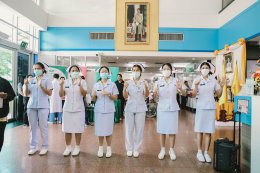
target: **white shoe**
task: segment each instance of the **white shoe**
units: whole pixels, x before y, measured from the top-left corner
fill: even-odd
[[[132,157],[133,153],[132,151],[127,151],[127,155],[128,157]]]
[[[133,155],[135,158],[139,157],[139,152],[135,151],[134,150]]]
[[[106,156],[106,158],[110,158],[112,156],[112,152],[111,147],[107,147]]]
[[[38,154],[41,156],[46,155],[48,151],[48,149],[41,149],[40,153]]]
[[[164,157],[166,153],[165,152],[165,148],[161,148],[160,153],[158,155],[158,159],[160,159],[160,160],[164,159]]]
[[[205,159],[201,151],[198,151],[197,156],[197,160],[201,162],[205,162]]]
[[[71,147],[69,146],[68,145],[63,153],[63,156],[66,157],[70,155],[71,151]]]
[[[28,155],[33,155],[39,150],[35,149],[31,149],[28,151]]]
[[[100,146],[98,150],[97,156],[99,157],[103,157],[103,146]]]
[[[80,147],[78,146],[76,146],[73,151],[72,154],[72,156],[78,156],[80,153]]]
[[[205,159],[207,163],[211,163],[212,161],[210,155],[209,156],[208,152],[205,151],[204,154]]]
[[[173,148],[170,148],[169,153],[171,161],[172,160],[176,160],[176,156],[174,151]]]

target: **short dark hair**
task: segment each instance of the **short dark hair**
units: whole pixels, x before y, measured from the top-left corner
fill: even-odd
[[[134,64],[136,65],[133,65],[132,69],[135,67],[139,68],[139,69],[142,73],[142,67],[138,64]]]
[[[47,72],[44,65],[42,64],[44,63],[38,62],[33,65],[37,65],[41,66],[42,70],[43,68],[43,73],[47,73]]]
[[[81,76],[81,79],[85,80],[85,77],[83,76]]]
[[[53,78],[58,79],[59,79],[59,74],[55,73],[54,75],[53,73]]]
[[[65,79],[65,77],[63,76],[61,76],[60,79]]]
[[[122,74],[119,73],[118,76],[122,77]]]
[[[185,80],[184,83],[188,83],[189,82]]]
[[[31,77],[33,77],[33,75],[29,74],[26,76],[26,78]]]
[[[172,65],[169,63],[164,63],[161,68],[162,68],[162,70],[165,65],[169,67],[171,70],[172,72],[173,68]]]
[[[106,66],[101,66],[99,69],[98,73],[100,73],[100,72],[103,68],[107,69],[108,72],[110,72],[109,68]]]
[[[71,66],[70,67],[68,71],[70,72],[73,67],[76,67],[78,70],[79,72],[80,70],[79,66],[75,65],[73,65]]]
[[[209,68],[210,69],[211,69],[210,64],[208,62],[204,62],[200,65],[200,69],[201,69],[203,65],[207,65]]]

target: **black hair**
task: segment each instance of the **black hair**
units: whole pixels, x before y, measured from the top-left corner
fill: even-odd
[[[59,79],[59,74],[55,73],[54,75],[53,73],[53,78],[58,79]]]
[[[38,62],[33,65],[37,65],[41,66],[42,70],[43,68],[43,73],[47,73],[47,72],[44,65],[42,64],[44,63]]]
[[[19,76],[19,83],[23,83],[22,84],[24,83],[24,78],[25,80],[26,76]]]
[[[85,80],[85,77],[83,76],[81,76],[81,79]]]
[[[122,77],[122,74],[119,74],[117,75]]]
[[[102,69],[103,68],[107,69],[108,72],[110,72],[109,68],[106,66],[101,66],[98,71],[98,73],[100,73]]]
[[[66,77],[62,76],[59,78],[62,79],[62,78],[65,79],[65,78]]]
[[[132,69],[135,67],[139,68],[139,69],[141,72],[142,74],[142,67],[138,64],[134,64],[136,65],[133,65]]]
[[[77,71],[80,71],[80,69],[77,65],[74,65],[70,66],[69,70],[68,70],[70,74],[71,69],[74,67],[75,67],[79,70]]]
[[[184,83],[188,83],[187,79],[186,81],[185,79]]]
[[[201,69],[203,65],[207,65],[209,68],[210,69],[211,69],[210,64],[208,62],[204,62],[200,65],[200,69]]]
[[[163,69],[163,68],[166,64],[171,70],[172,72],[173,70],[173,68],[171,64],[169,63],[164,63],[161,68]]]

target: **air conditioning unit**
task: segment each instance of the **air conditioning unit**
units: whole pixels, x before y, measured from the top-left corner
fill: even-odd
[[[9,37],[10,36],[0,31],[0,38],[6,40],[8,40]]]

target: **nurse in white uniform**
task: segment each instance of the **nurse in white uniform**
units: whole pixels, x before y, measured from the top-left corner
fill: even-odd
[[[54,74],[53,77],[54,78],[52,82],[53,87],[52,94],[50,98],[50,109],[49,122],[53,123],[55,121],[55,117],[59,118],[58,119],[58,123],[61,124],[62,120],[62,100],[60,96],[59,95],[60,85],[59,78],[59,74]]]
[[[65,135],[66,148],[63,154],[65,157],[70,155],[71,151],[73,156],[75,156],[79,155],[80,151],[80,145],[82,133],[84,133],[85,127],[85,109],[84,105],[83,98],[87,93],[87,86],[86,81],[81,79],[79,75],[80,71],[80,67],[76,65],[72,65],[66,70],[69,74],[70,78],[67,80],[61,80],[60,85],[60,89],[59,93],[60,97],[66,96],[65,97],[65,101],[63,109],[62,131],[66,134]],[[76,145],[74,149],[72,150],[71,143],[72,137],[72,133],[75,133]]]
[[[49,79],[46,75],[46,71],[48,66],[40,62],[35,63],[33,66],[35,76],[29,83],[28,78],[26,81],[25,79],[24,88],[24,95],[30,97],[28,102],[27,109],[28,118],[30,126],[30,149],[28,153],[28,155],[34,155],[38,150],[38,126],[39,126],[42,138],[42,146],[41,150],[39,154],[43,155],[47,154],[48,150],[48,120],[49,110],[50,106],[48,97],[51,96],[52,92],[52,86],[51,79]]]
[[[185,97],[186,93],[182,88],[182,83],[177,80],[176,78],[171,76],[172,74],[173,68],[171,64],[167,63],[162,65],[161,70],[162,70],[163,78],[159,79],[157,83],[155,84],[154,89],[154,95],[159,98],[159,100],[157,108],[157,131],[160,135],[160,140],[161,150],[158,156],[159,159],[164,159],[165,153],[165,147],[166,135],[169,134],[170,148],[169,152],[170,158],[171,160],[175,160],[176,156],[174,151],[175,139],[176,135],[178,132],[178,123],[179,109],[180,111],[179,105],[178,105],[176,96],[177,94],[177,90],[181,91],[182,95]]]
[[[144,69],[142,65],[141,64],[137,64],[132,67],[132,71],[133,79],[126,82],[125,83],[124,87],[123,92],[124,97],[127,101],[125,109],[125,144],[127,152],[127,156],[130,157],[133,155],[135,157],[139,157],[139,154],[143,139],[143,135],[145,122],[145,119],[147,108],[145,100],[149,95],[149,91],[147,82],[145,80],[141,80],[141,74]]]
[[[114,122],[114,115],[115,111],[114,100],[116,100],[119,93],[115,83],[114,83],[109,80],[108,81],[109,73],[109,68],[105,66],[101,66],[99,70],[99,74],[101,78],[100,82],[95,83],[93,88],[92,95],[92,99],[96,101],[94,109],[95,124],[95,133],[99,140],[99,147],[97,155],[99,157],[103,157],[103,144],[105,138],[107,143],[106,157],[108,158],[112,156],[112,151],[111,147],[112,137]]]
[[[219,84],[217,80],[215,79],[213,75],[209,75],[210,71],[213,66],[213,65],[208,62],[204,62],[200,64],[199,68],[201,73],[200,77],[194,80],[192,87],[192,97],[196,97],[197,95],[196,111],[195,120],[195,127],[194,129],[197,134],[197,147],[198,145],[197,159],[202,162],[206,162],[210,163],[211,159],[208,153],[209,148],[210,146],[211,138],[211,134],[214,133],[215,129],[215,119],[216,105],[214,97],[215,92],[219,98],[222,94],[222,90],[225,83],[225,79],[221,79],[223,80]],[[203,133],[205,136],[205,148],[204,155],[202,152]]]

